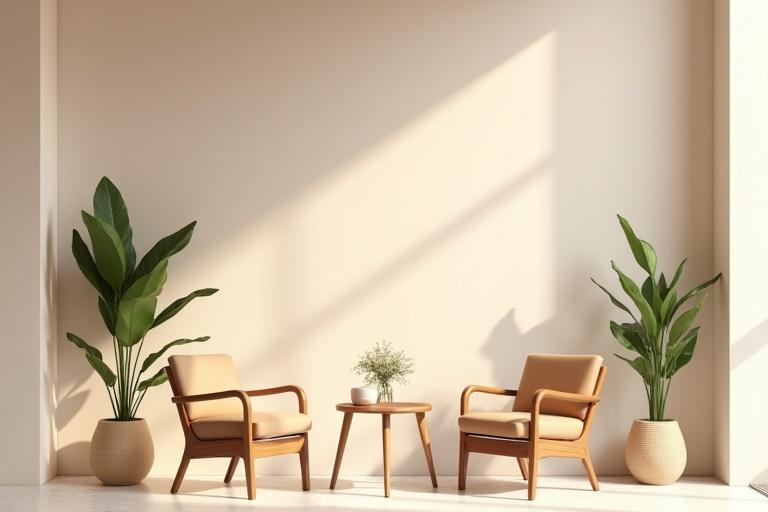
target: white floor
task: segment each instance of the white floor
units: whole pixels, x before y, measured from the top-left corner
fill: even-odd
[[[312,478],[312,492],[301,492],[299,479],[291,477],[265,477],[258,480],[257,499],[252,502],[247,501],[243,481],[237,481],[228,486],[216,478],[191,477],[185,481],[178,495],[168,494],[171,478],[150,478],[140,485],[128,487],[103,487],[92,477],[58,477],[42,487],[0,487],[0,512],[60,511],[98,512],[189,511],[243,510],[248,508],[279,511],[311,510],[324,512],[339,511],[474,511],[487,512],[531,509],[541,511],[568,510],[581,511],[739,511],[768,511],[768,499],[750,488],[726,486],[712,478],[685,478],[673,486],[659,487],[638,485],[629,477],[601,477],[601,492],[592,492],[585,477],[540,477],[537,501],[527,502],[525,483],[519,478],[470,477],[467,491],[458,493],[455,477],[440,477],[438,490],[432,490],[427,477],[394,477],[391,498],[383,498],[381,477],[341,477],[334,492],[328,490],[329,479],[321,477]]]

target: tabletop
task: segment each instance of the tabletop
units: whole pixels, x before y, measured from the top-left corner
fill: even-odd
[[[385,414],[420,413],[431,411],[432,407],[431,403],[413,402],[380,402],[375,404],[365,405],[355,405],[351,403],[340,403],[335,406],[338,411],[352,413]]]

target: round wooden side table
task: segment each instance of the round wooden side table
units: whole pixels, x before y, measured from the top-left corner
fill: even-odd
[[[381,402],[375,404],[358,406],[351,403],[336,404],[336,409],[344,413],[343,421],[330,485],[330,489],[334,489],[336,484],[341,463],[353,415],[357,413],[362,414],[379,414],[382,418],[383,455],[384,463],[384,485],[385,497],[389,497],[391,487],[390,464],[390,414],[415,414],[416,419],[433,487],[438,487],[425,417],[425,413],[431,411],[432,407],[430,403],[408,402]]]

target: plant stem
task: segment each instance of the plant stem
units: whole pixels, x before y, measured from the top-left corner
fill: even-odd
[[[141,341],[138,348],[136,357],[133,364],[133,369],[130,381],[131,397],[132,403],[136,395],[136,393],[139,382],[138,382],[141,372],[137,374],[138,362],[141,352],[145,338],[146,337],[142,337]],[[135,411],[133,413],[135,416]]]
[[[143,400],[144,396],[146,393],[148,388],[145,388],[143,392],[142,391],[132,410],[131,418],[132,417],[133,418],[137,412],[139,407],[139,406]]]
[[[115,361],[118,377],[119,379],[120,371],[120,361],[118,357],[118,349],[116,339],[113,335],[113,346]],[[117,398],[117,392],[114,386],[112,390],[115,395],[115,401],[117,404],[115,408],[115,419],[119,418],[118,412],[119,406],[119,402]],[[119,387],[119,382],[118,385]]]
[[[112,394],[114,390],[112,386],[107,386],[107,390],[114,416],[117,417],[117,411],[115,403]]]
[[[128,419],[131,419],[131,411],[133,399],[132,384],[132,362],[133,344],[128,348],[127,359],[126,388],[126,395],[128,407],[128,413],[129,411]]]

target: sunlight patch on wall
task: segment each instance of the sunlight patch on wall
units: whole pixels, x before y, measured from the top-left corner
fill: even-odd
[[[267,254],[271,264],[263,265],[267,281],[279,275],[288,280],[268,288],[281,291],[271,298],[271,319],[281,324],[281,329],[356,294],[350,309],[366,308],[366,302],[387,293],[405,294],[418,303],[419,296],[434,298],[435,287],[445,293],[447,303],[462,295],[478,300],[486,293],[496,297],[493,315],[503,304],[518,308],[521,329],[528,329],[551,316],[553,305],[553,183],[546,163],[553,148],[553,95],[555,36],[552,32],[398,130],[280,210],[260,230],[259,248],[249,254]],[[474,282],[473,266],[497,269],[492,282]],[[537,295],[518,296],[515,289],[537,290]],[[358,295],[358,286],[371,288]],[[479,321],[487,327],[489,319]]]

